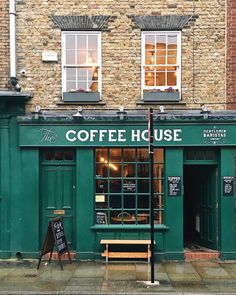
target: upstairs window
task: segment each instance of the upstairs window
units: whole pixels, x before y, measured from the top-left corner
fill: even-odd
[[[143,32],[142,39],[142,84],[143,100],[179,100],[180,96],[181,82],[181,32]]]
[[[79,101],[84,100],[90,100],[94,97],[99,100],[101,91],[101,39],[100,32],[75,32],[72,31],[68,32],[63,32],[62,39],[62,81],[63,99],[64,101],[77,100]]]

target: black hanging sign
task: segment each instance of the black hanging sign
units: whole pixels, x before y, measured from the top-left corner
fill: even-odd
[[[60,261],[61,270],[63,270],[62,262],[61,261],[60,256],[66,252],[67,252],[69,257],[70,262],[71,264],[71,259],[65,235],[63,222],[62,222],[61,218],[56,218],[49,221],[47,231],[42,250],[40,254],[40,256],[37,268],[38,270],[41,262],[42,256],[48,253],[50,253],[49,263],[50,263],[54,246],[56,245],[58,255],[59,263]]]
[[[233,196],[234,190],[233,184],[234,180],[234,177],[230,176],[223,176],[223,195],[226,196]]]
[[[171,196],[176,197],[181,196],[181,177],[179,176],[172,176],[168,177],[168,195]]]

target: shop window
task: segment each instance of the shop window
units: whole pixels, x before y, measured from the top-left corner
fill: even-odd
[[[146,224],[150,223],[150,197],[149,174],[149,156],[148,149],[144,148],[97,148],[95,151],[95,169],[96,173],[95,180],[95,217],[96,223],[106,222],[108,224],[120,224],[124,225],[131,224]],[[163,224],[164,201],[163,199],[164,191],[164,149],[154,149],[154,215],[156,224]],[[100,216],[105,216],[106,218],[101,219]]]
[[[72,31],[68,32],[62,32],[62,79],[63,101],[100,101],[101,85],[101,45],[100,32],[75,32]]]
[[[143,32],[142,37],[142,86],[143,100],[150,101],[175,101],[180,99],[180,91],[181,87],[180,83],[181,79],[181,54],[180,50],[181,34],[180,32],[154,32]]]

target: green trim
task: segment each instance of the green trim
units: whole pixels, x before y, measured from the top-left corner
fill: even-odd
[[[146,231],[150,230],[150,225],[135,225],[137,226],[131,225],[133,226],[129,225],[93,225],[95,226],[91,226],[90,229],[96,231],[105,231],[122,230],[142,231]],[[164,225],[155,225],[154,228],[155,231],[164,231],[169,230],[169,227]]]
[[[220,259],[223,260],[236,260],[236,252],[221,252],[220,255]]]
[[[0,259],[6,259],[11,257],[11,252],[9,251],[3,251],[5,250],[1,251],[0,249]]]

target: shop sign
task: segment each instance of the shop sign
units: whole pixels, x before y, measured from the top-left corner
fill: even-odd
[[[181,195],[181,177],[177,176],[172,176],[168,177],[168,195],[174,197],[182,196]]]
[[[147,126],[143,125],[138,126],[120,125],[101,125],[99,126],[91,125],[29,125],[20,124],[19,128],[20,132],[20,146],[105,146],[148,146],[148,131]],[[184,146],[203,145],[207,146],[224,145],[236,145],[236,139],[234,135],[236,130],[236,126],[232,125],[187,125],[182,125],[174,126],[172,125],[154,126],[154,131],[153,138],[154,146]]]
[[[234,177],[228,176],[223,176],[223,195],[226,196],[233,196],[234,191],[233,188]]]

